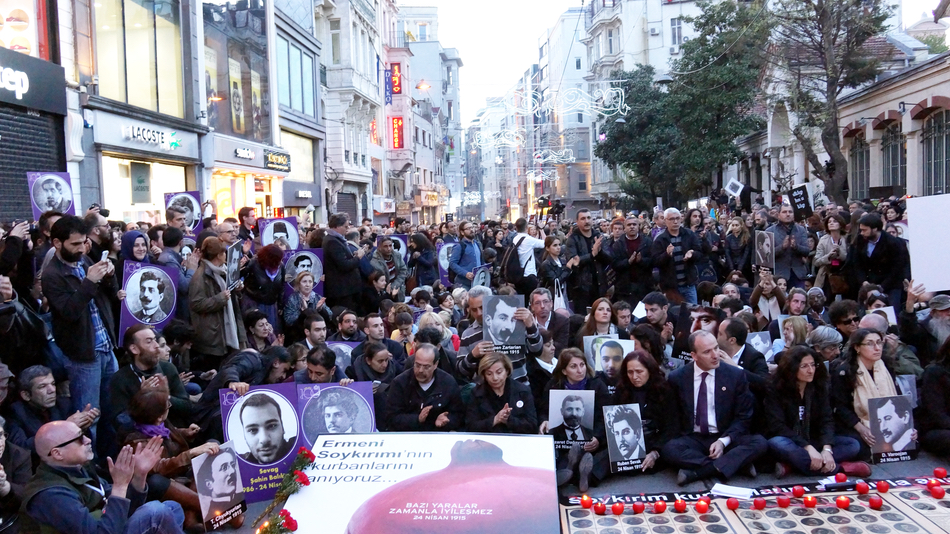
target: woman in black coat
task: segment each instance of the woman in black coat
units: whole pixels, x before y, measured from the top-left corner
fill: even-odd
[[[540,286],[546,288],[554,294],[555,280],[559,283],[562,290],[566,292],[567,288],[567,281],[571,274],[573,268],[579,261],[577,257],[572,258],[568,261],[562,260],[561,253],[563,244],[561,238],[554,236],[548,236],[545,240],[545,249],[540,271]],[[565,293],[565,300],[568,298]]]
[[[839,471],[839,464],[846,472],[855,470],[852,461],[858,454],[861,445],[854,438],[835,435],[835,426],[827,387],[828,375],[820,355],[812,349],[804,346],[796,346],[786,351],[772,380],[773,394],[766,395],[764,404],[768,423],[769,447],[778,461],[776,468],[776,478],[783,478],[793,466],[800,473],[811,475],[831,474]]]
[[[481,358],[478,368],[478,375],[482,380],[473,392],[473,398],[469,404],[466,417],[467,429],[472,432],[496,433],[534,434],[537,428],[537,420],[532,393],[528,386],[511,379],[512,365],[510,360],[506,355],[499,353],[491,353]]]
[[[678,433],[676,417],[669,417],[676,410],[676,399],[654,356],[642,350],[636,350],[626,355],[621,365],[620,379],[610,405],[639,404],[640,420],[642,427],[645,456],[639,470],[652,473],[663,467],[660,457],[662,447]],[[610,434],[613,421],[607,421],[607,429]],[[617,439],[609,438],[607,439],[617,444]]]
[[[416,268],[417,287],[426,285],[431,287],[438,278],[437,256],[435,248],[427,237],[421,233],[415,233],[410,236],[409,246],[410,250],[410,258],[407,264],[408,268]]]
[[[728,224],[724,247],[725,259],[725,267],[727,272],[731,272],[737,270],[741,271],[747,280],[752,280],[751,258],[752,242],[750,233],[741,217],[734,217]]]
[[[271,244],[261,248],[241,272],[244,277],[244,302],[242,307],[246,310],[256,308],[265,313],[269,321],[274,328],[275,333],[281,333],[283,329],[282,313],[285,297],[285,272],[283,264],[283,251],[275,245]]]
[[[920,389],[921,405],[917,422],[921,435],[921,442],[924,448],[930,452],[945,457],[950,455],[950,342],[945,342],[939,349],[933,362],[926,367],[922,379],[922,385]]]

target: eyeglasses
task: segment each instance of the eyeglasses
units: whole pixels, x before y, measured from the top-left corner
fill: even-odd
[[[883,347],[885,343],[882,339],[878,341],[867,341],[863,343],[860,344],[863,346],[874,347],[876,348]]]
[[[852,324],[856,324],[860,322],[859,318],[855,316],[855,317],[846,318],[840,321],[839,324],[841,325]]]
[[[74,438],[68,441],[62,443],[51,448],[47,456],[51,456],[53,449],[62,448],[66,447],[74,442],[79,441],[81,444],[86,434],[81,433],[81,434]]]

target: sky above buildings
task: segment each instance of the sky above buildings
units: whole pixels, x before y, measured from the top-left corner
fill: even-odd
[[[436,6],[439,11],[439,39],[443,48],[457,48],[464,65],[460,72],[462,124],[467,127],[479,110],[484,107],[486,98],[504,95],[530,66],[538,61],[538,41],[543,32],[554,25],[561,14],[570,7],[580,6],[580,0],[400,0],[399,6]],[[916,22],[924,12],[929,13],[937,6],[940,0],[903,0],[903,19],[905,26]]]

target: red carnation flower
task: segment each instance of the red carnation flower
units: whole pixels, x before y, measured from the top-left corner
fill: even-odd
[[[286,518],[290,517],[290,513],[288,510],[284,509],[283,509],[277,514],[281,517]]]
[[[310,482],[309,477],[305,474],[298,470],[295,470],[294,473],[297,482],[304,486],[309,486]]]
[[[297,521],[292,518],[288,516],[284,519],[283,526],[291,531],[296,531],[298,527]]]
[[[304,447],[300,447],[298,451],[298,455],[302,454],[306,455],[306,456],[310,462],[316,461],[315,460],[315,455],[309,450]]]

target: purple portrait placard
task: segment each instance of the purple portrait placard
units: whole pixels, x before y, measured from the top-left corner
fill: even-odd
[[[302,246],[297,226],[297,222],[295,218],[280,218],[264,219],[257,219],[260,236],[262,246],[273,244],[282,245],[281,240],[285,241],[286,250],[298,250]]]
[[[157,330],[164,328],[174,317],[177,304],[177,286],[179,274],[177,268],[126,261],[124,267],[122,288],[126,293],[126,297],[122,300],[121,307],[119,339],[123,337],[126,330],[137,323],[145,324]]]
[[[74,203],[70,175],[64,172],[29,172],[27,176],[32,209],[34,220],[38,220],[42,213],[49,211],[58,211],[64,214],[77,215],[76,208]]]
[[[185,210],[185,221],[186,227],[190,229],[192,234],[196,235],[201,232],[203,215],[200,197],[200,192],[196,191],[165,193],[164,197],[166,209],[172,206],[176,206]]]
[[[293,282],[301,270],[306,270],[312,273],[314,278],[314,284],[313,291],[323,297],[324,284],[321,279],[324,273],[323,262],[323,249],[302,249],[296,250],[285,251],[283,260],[285,269],[285,295],[288,296],[294,292]]]
[[[225,441],[231,441],[237,454],[246,501],[252,503],[272,499],[280,487],[283,476],[296,457],[300,432],[300,419],[296,401],[296,383],[282,383],[263,386],[253,386],[243,397],[230,389],[219,389],[219,396]]]
[[[438,261],[440,281],[444,287],[449,288],[453,285],[451,279],[451,272],[449,271],[449,267],[452,253],[454,247],[459,245],[456,243],[440,243],[438,246]]]
[[[301,428],[305,443],[308,448],[312,447],[319,435],[336,433],[340,434],[349,433],[362,434],[376,432],[372,382],[355,382],[347,386],[341,386],[337,383],[309,384],[297,384],[297,397],[298,409],[301,414]]]

